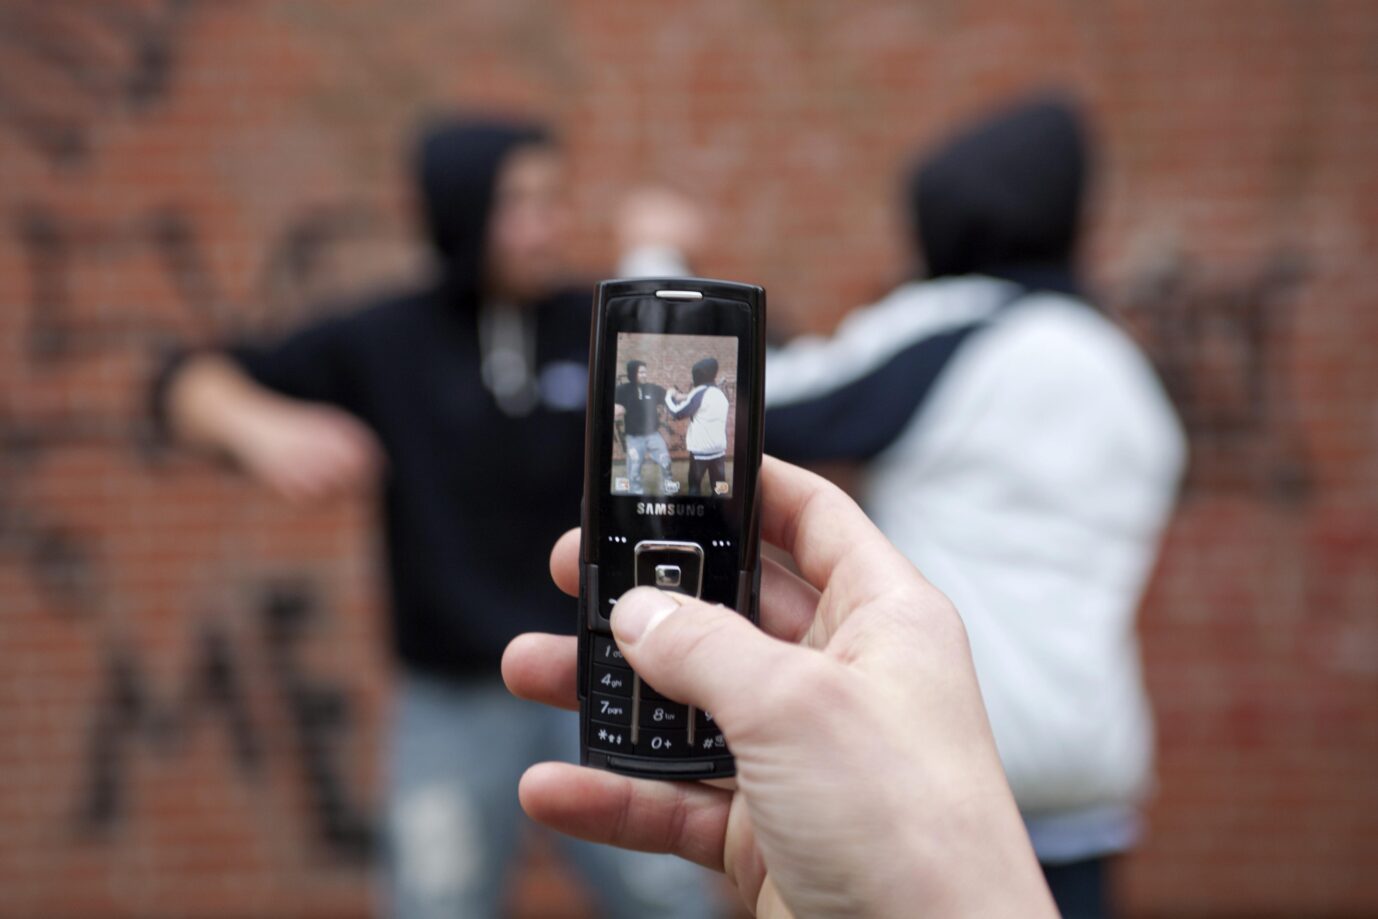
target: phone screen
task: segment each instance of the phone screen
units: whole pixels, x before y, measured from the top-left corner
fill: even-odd
[[[610,491],[613,495],[681,496],[731,498],[735,455],[739,340],[734,336],[618,332],[616,352],[617,375],[613,403]]]

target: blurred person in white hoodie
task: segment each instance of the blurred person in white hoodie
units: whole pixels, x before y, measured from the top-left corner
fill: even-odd
[[[1185,470],[1186,443],[1178,420],[1150,364],[1127,335],[1087,300],[1074,268],[1089,155],[1077,109],[1059,99],[1039,98],[1016,105],[965,129],[917,166],[907,186],[923,279],[904,284],[876,304],[854,311],[830,339],[802,339],[768,357],[766,450],[791,461],[861,460],[860,502],[883,531],[956,606],[968,631],[982,691],[1004,766],[1058,905],[1066,917],[1108,917],[1107,859],[1132,847],[1141,834],[1140,806],[1152,784],[1152,716],[1142,675],[1134,620]]]

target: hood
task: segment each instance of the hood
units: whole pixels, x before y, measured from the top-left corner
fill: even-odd
[[[691,371],[692,381],[695,386],[713,384],[719,371],[719,365],[717,360],[711,357],[706,357],[693,364]]]
[[[548,133],[540,125],[520,121],[485,118],[450,118],[431,122],[423,128],[416,148],[415,165],[425,231],[443,263],[447,282],[460,294],[473,298],[481,291],[487,231],[496,180],[504,159],[518,146],[551,143]]]
[[[982,273],[1013,280],[1031,287],[1076,294],[1075,257],[1088,164],[1085,134],[1078,110],[1066,99],[1044,95],[1013,106],[966,127],[918,163],[909,178],[909,201],[918,248],[931,278]]]

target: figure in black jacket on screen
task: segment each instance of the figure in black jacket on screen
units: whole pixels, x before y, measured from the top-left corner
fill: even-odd
[[[391,608],[391,638],[400,670],[387,769],[388,913],[397,916],[498,916],[522,823],[515,785],[524,767],[543,758],[573,759],[578,747],[575,720],[511,697],[497,674],[503,648],[519,632],[571,632],[574,607],[550,582],[545,551],[579,517],[590,287],[565,288],[563,176],[561,154],[539,126],[501,119],[437,123],[423,135],[416,159],[425,227],[437,258],[436,276],[426,284],[308,326],[272,343],[242,344],[186,356],[165,370],[156,393],[160,411],[173,438],[230,456],[241,469],[290,501],[311,501],[379,482]],[[698,917],[714,913],[701,870],[676,860],[571,842],[567,851],[600,904],[599,915]]]
[[[642,474],[643,463],[648,459],[658,467],[660,475],[658,488],[661,495],[676,494],[679,485],[672,477],[672,464],[668,447],[660,431],[662,422],[660,413],[666,394],[665,388],[649,381],[648,370],[644,361],[630,360],[626,366],[628,382],[616,386],[614,398],[614,416],[623,420],[628,492],[634,495],[643,495]]]

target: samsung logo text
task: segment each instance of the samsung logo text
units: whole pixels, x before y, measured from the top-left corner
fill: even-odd
[[[671,516],[704,516],[706,508],[702,505],[689,505],[666,502],[637,502],[636,507],[637,514],[642,515]]]

